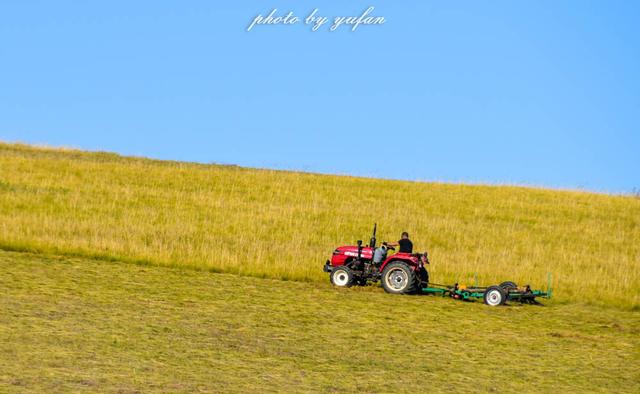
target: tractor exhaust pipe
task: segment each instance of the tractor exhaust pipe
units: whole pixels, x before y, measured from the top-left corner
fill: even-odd
[[[376,237],[377,223],[374,223],[373,233],[369,243],[369,245],[371,248],[375,248],[376,244]]]

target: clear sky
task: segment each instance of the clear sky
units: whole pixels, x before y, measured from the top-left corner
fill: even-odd
[[[0,140],[68,146],[169,159],[403,179],[485,183],[508,183],[626,193],[640,187],[640,1],[449,1],[104,1],[100,2],[7,0],[0,2]],[[303,18],[315,8],[327,17],[357,15],[374,5],[373,15],[386,17],[385,25],[359,27],[354,33],[344,26],[331,33],[326,26],[315,32],[302,23],[290,26],[255,26],[249,33],[245,30],[255,16],[278,8],[278,16],[290,11]]]

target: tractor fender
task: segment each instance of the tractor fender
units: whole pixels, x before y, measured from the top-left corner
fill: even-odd
[[[389,263],[397,261],[404,262],[415,270],[417,270],[419,266],[419,261],[416,259],[400,257],[396,257],[395,255],[388,258],[388,259],[383,262],[380,268],[381,273],[384,269]]]

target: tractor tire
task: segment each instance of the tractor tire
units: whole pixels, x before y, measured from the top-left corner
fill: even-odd
[[[505,281],[500,284],[499,287],[503,288],[505,290],[513,289],[517,289],[517,284],[511,281]]]
[[[330,275],[330,281],[334,286],[339,287],[351,287],[354,281],[354,276],[352,271],[348,268],[344,266],[340,266],[333,269]]]
[[[495,306],[504,305],[507,300],[507,291],[499,286],[491,286],[486,289],[483,299],[485,304],[491,306]]]
[[[423,267],[422,267],[419,272],[419,276],[418,276],[420,281],[419,286],[420,290],[424,288],[428,287],[429,279],[428,271]]]
[[[387,293],[396,294],[412,294],[419,290],[419,280],[414,270],[407,264],[401,261],[394,261],[386,265],[382,273],[381,281],[384,289]]]

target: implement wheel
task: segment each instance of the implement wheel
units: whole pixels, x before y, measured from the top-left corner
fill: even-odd
[[[484,294],[484,304],[491,306],[495,306],[504,305],[507,300],[507,293],[502,287],[498,286],[489,286]]]
[[[344,266],[340,266],[333,269],[330,275],[330,279],[331,283],[337,287],[351,287],[353,283],[353,275],[352,271],[348,268]]]
[[[506,290],[513,289],[517,289],[517,284],[511,281],[507,281],[503,282],[498,286]]]
[[[386,265],[383,271],[381,280],[384,290],[389,293],[396,294],[408,294],[415,293],[419,287],[419,281],[414,270],[407,264],[401,261],[395,261]]]

